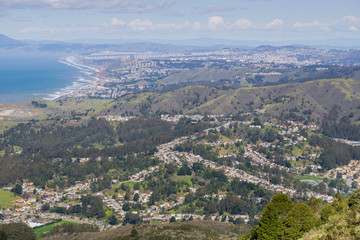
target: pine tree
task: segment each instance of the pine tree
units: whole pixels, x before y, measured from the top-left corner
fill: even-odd
[[[263,212],[262,216],[260,220],[258,230],[257,228],[256,235],[257,235],[255,239],[264,240],[270,240],[274,239],[275,240],[280,238],[283,234],[284,230],[284,226],[282,221],[279,217],[278,213],[275,208],[274,205],[268,204],[270,205],[266,206]]]

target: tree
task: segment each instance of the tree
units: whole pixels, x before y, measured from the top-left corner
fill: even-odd
[[[135,193],[133,199],[133,201],[137,202],[139,199],[139,194],[137,193]]]
[[[105,211],[104,211],[102,199],[100,197],[96,196],[86,195],[88,196],[84,196],[81,198],[82,206],[82,212],[85,216],[90,218],[95,217],[100,218],[105,217]]]
[[[18,184],[17,183],[15,187],[11,189],[11,192],[15,192],[13,193],[20,195],[22,194],[22,185]]]
[[[279,215],[281,217],[285,216],[292,208],[293,207],[293,203],[289,197],[285,194],[276,194],[272,199],[269,205],[273,205],[275,208],[275,209]]]
[[[299,239],[306,232],[310,231],[316,225],[317,221],[317,219],[314,213],[310,207],[304,203],[297,203],[288,215],[284,221],[286,227],[285,232],[285,238],[288,239]]]
[[[130,193],[128,192],[127,191],[124,197],[124,200],[129,201],[130,199]]]
[[[35,236],[34,230],[24,223],[12,223],[8,224],[4,224],[0,225],[0,232],[4,232],[8,240],[35,240],[36,238],[36,234]]]
[[[138,215],[140,214],[134,214],[131,212],[127,212],[125,215],[124,222],[123,220],[123,225],[126,225],[127,223],[132,224],[137,224],[141,222],[142,222],[142,220],[140,216]]]
[[[284,226],[282,221],[279,217],[278,213],[274,205],[268,204],[265,208],[262,214],[262,216],[259,222],[259,226],[256,231],[257,239],[266,240],[275,240],[280,239],[280,238],[283,234],[284,230]]]
[[[258,126],[262,125],[261,124],[261,123],[260,119],[256,117],[256,119],[255,117],[252,124]]]
[[[130,209],[130,204],[126,202],[126,203],[123,204],[122,209],[124,211],[129,211]]]
[[[41,208],[42,211],[46,211],[50,210],[50,206],[49,203],[46,203],[42,205]]]
[[[171,223],[176,222],[176,218],[173,216],[172,216],[169,221]]]
[[[112,225],[116,225],[118,222],[118,220],[116,216],[115,215],[111,215],[108,219],[109,220],[109,224]]]
[[[184,163],[180,169],[179,170],[177,174],[177,175],[181,176],[182,175],[191,175],[192,173],[191,169],[188,165],[187,163]]]

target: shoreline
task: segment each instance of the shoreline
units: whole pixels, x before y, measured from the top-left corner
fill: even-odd
[[[76,57],[74,56],[70,56],[68,57],[59,59],[58,62],[75,68],[79,70],[79,75],[75,81],[70,85],[63,88],[53,93],[47,94],[47,97],[44,97],[44,99],[54,101],[61,98],[73,93],[96,82],[100,80],[98,77],[92,75],[95,73],[99,73],[100,71],[99,69],[89,66],[84,65],[76,62]]]

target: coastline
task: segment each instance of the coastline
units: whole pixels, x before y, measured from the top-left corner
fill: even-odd
[[[98,77],[94,76],[94,73],[99,73],[100,71],[99,69],[81,64],[76,61],[77,58],[74,56],[70,56],[68,57],[59,59],[58,62],[75,68],[79,70],[79,75],[75,81],[70,85],[63,88],[53,93],[47,94],[47,97],[44,97],[44,99],[54,101],[61,98],[73,93],[96,82],[100,80]]]

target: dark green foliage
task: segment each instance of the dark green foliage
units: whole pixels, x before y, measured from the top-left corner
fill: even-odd
[[[137,224],[142,222],[142,220],[140,216],[138,215],[140,214],[134,214],[131,212],[127,212],[125,215],[124,222],[123,220],[123,225],[126,225],[127,223],[132,224]]]
[[[239,198],[238,196],[231,194],[232,195],[227,195],[220,203],[220,209],[222,209],[227,212],[231,214],[237,215],[238,214],[246,214],[249,206],[248,206],[247,202]]]
[[[171,223],[176,222],[176,218],[173,216],[172,216],[169,221]]]
[[[137,193],[135,193],[133,199],[133,201],[137,202],[139,199],[139,194]]]
[[[103,119],[92,118],[85,124],[77,126],[62,125],[58,123],[51,125],[43,125],[36,123],[20,124],[6,131],[0,140],[0,150],[9,146],[19,146],[24,149],[22,155],[7,155],[0,158],[0,185],[6,185],[19,179],[30,179],[36,186],[45,186],[54,175],[63,176],[70,182],[81,181],[89,174],[95,174],[95,176],[106,175],[110,169],[126,169],[121,178],[125,179],[130,175],[157,163],[148,156],[156,152],[156,146],[178,137],[200,131],[209,125],[198,123],[180,122],[176,125],[154,118],[147,118],[133,119],[124,123],[119,123],[115,131],[111,125]],[[97,191],[109,186],[110,180],[105,178],[92,184],[92,190]],[[73,162],[74,157],[91,159],[82,164],[77,160]],[[122,141],[123,145],[114,145],[117,138]],[[58,183],[58,187],[64,187],[66,182]],[[115,161],[109,161],[109,157],[115,158]],[[101,149],[95,146],[103,146]]]
[[[66,212],[66,208],[64,207],[53,207],[55,208],[51,208],[50,211],[53,212],[61,214],[65,214]]]
[[[258,125],[257,126],[261,125],[261,123],[260,119],[256,117],[256,119],[255,117],[252,124],[254,125]]]
[[[106,175],[102,179],[92,182],[91,187],[92,192],[98,192],[110,187],[111,187],[111,180],[112,180],[110,176]]]
[[[256,234],[254,239],[262,239],[266,240],[279,239],[283,234],[284,230],[284,226],[274,205],[269,204],[264,210],[262,214],[262,216],[259,223],[259,227],[257,229]]]
[[[303,203],[297,203],[293,208],[287,216],[284,221],[285,227],[286,225],[285,234],[285,238],[288,239],[298,239],[306,232],[310,231],[317,223],[317,219],[313,211],[307,204]]]
[[[10,190],[12,191],[10,192],[14,192],[16,194],[21,195],[22,193],[22,185],[20,184],[16,184],[16,186]]]
[[[119,141],[124,143],[125,142],[132,142],[141,139],[152,138],[156,138],[161,137],[167,140],[164,141],[169,141],[173,136],[169,130],[172,128],[172,124],[168,122],[161,120],[157,118],[136,118],[128,121],[124,123],[119,123],[116,129],[117,134],[119,137]]]
[[[2,142],[2,146],[12,145],[19,146],[23,148],[24,153],[30,152],[31,153],[41,153],[43,154],[53,152],[58,152],[60,148],[65,150],[74,148],[75,146],[82,145],[89,148],[92,144],[97,143],[107,145],[115,143],[115,132],[108,122],[103,119],[98,119],[92,118],[87,125],[77,126],[57,127],[53,126],[49,127],[42,126],[40,127],[34,124],[29,123],[27,124],[20,124],[10,129],[4,133],[4,137]]]
[[[35,107],[42,108],[46,108],[47,106],[47,104],[45,103],[40,103],[36,101],[32,101],[31,104]]]
[[[324,152],[320,155],[319,160],[320,165],[325,169],[329,169],[345,165],[349,163],[351,159],[360,159],[360,147],[353,147],[347,144],[339,142],[327,137],[321,137],[314,135],[309,139],[309,144],[313,146],[318,146],[324,149]]]
[[[116,225],[118,222],[118,220],[116,216],[115,215],[111,215],[108,219],[110,225]]]
[[[82,214],[87,217],[89,218],[98,217],[96,218],[101,218],[105,216],[105,212],[104,210],[103,203],[100,197],[96,196],[86,195],[88,196],[84,196],[81,198],[82,208]]]
[[[50,210],[50,206],[49,203],[46,203],[42,205],[41,209],[42,211],[46,211]]]
[[[264,209],[258,225],[246,236],[242,239],[299,239],[305,233],[311,230],[319,222],[313,210],[308,204],[301,202],[295,204],[284,194],[276,194],[269,204]],[[308,203],[313,206],[316,206],[316,201],[312,200]]]
[[[130,203],[127,202],[123,204],[122,209],[124,211],[129,211],[130,209]]]
[[[84,232],[99,232],[99,227],[95,225],[87,224],[76,224],[64,223],[66,224],[61,224],[56,226],[50,231],[42,235],[42,237],[49,237],[54,235],[66,233],[68,234],[72,234]]]
[[[191,169],[188,165],[187,163],[184,163],[180,169],[179,170],[177,174],[177,175],[181,176],[182,175],[191,175],[192,173]]]
[[[331,137],[341,138],[345,139],[354,140],[360,140],[360,127],[359,125],[351,124],[350,119],[351,114],[350,116],[345,116],[341,118],[339,122],[336,122],[335,119],[324,118],[323,123],[323,133],[328,136]]]
[[[6,233],[4,231],[0,231],[0,240],[7,240],[8,239]]]
[[[293,206],[293,203],[289,197],[285,194],[278,194],[274,196],[269,204],[274,206],[276,211],[280,217],[283,217],[289,213]]]
[[[6,237],[5,239],[12,240],[35,240],[36,238],[36,234],[35,236],[34,230],[24,223],[11,223],[9,224],[1,224],[0,227],[0,232],[1,232],[5,233]],[[3,236],[5,235],[3,234],[2,234]]]

